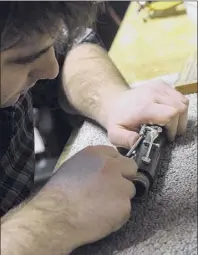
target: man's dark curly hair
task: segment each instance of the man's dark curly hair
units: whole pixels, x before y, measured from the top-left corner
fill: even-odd
[[[60,28],[60,22],[62,22],[64,29],[67,32],[69,40],[72,41],[76,35],[80,33],[83,29],[92,25],[96,19],[97,10],[100,5],[96,2],[92,1],[33,1],[29,2],[19,1],[0,1],[0,31],[1,37],[0,52],[13,47],[21,42],[25,42],[29,36],[30,38],[34,32],[39,33],[47,33],[52,34]]]

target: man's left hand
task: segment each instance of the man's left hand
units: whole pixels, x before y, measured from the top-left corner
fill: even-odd
[[[117,147],[130,148],[139,137],[138,132],[139,129],[142,124],[155,124],[166,127],[167,131],[167,136],[170,141],[174,140],[176,135],[181,135],[186,129],[187,124],[188,106],[189,103],[186,97],[162,81],[156,81],[152,82],[149,82],[123,92],[112,102],[108,112],[108,119],[107,130],[110,141]]]

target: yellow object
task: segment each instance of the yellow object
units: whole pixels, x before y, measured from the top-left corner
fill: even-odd
[[[151,19],[145,23],[137,12],[138,7],[136,2],[131,2],[111,47],[109,53],[109,55],[128,83],[138,82],[138,81],[151,79],[158,76],[166,75],[172,73],[179,73],[186,61],[197,49],[197,24],[193,24],[189,18],[185,13],[185,9],[182,4],[180,9],[184,10],[184,14],[163,18],[157,17],[159,18]]]
[[[184,1],[163,1],[165,2],[159,1],[155,1],[157,2],[150,3],[148,6],[149,9],[156,11],[161,11],[172,8],[182,3]]]

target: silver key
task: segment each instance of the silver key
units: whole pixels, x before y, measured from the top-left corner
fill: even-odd
[[[156,129],[152,129],[150,132],[150,140],[148,150],[145,157],[142,157],[142,161],[147,164],[149,164],[151,162],[151,158],[149,158],[151,151],[153,144],[154,146],[154,141],[155,141],[159,134],[159,133]]]

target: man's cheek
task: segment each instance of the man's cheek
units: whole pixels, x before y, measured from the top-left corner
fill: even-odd
[[[14,106],[19,99],[20,95],[15,95],[10,97],[7,95],[3,95],[1,98],[0,104],[0,108],[5,108],[7,107]]]
[[[18,100],[20,95],[16,93],[18,92],[18,87],[18,85],[17,87],[15,82],[14,84],[14,78],[12,79],[7,79],[7,81],[6,82],[4,78],[4,80],[1,84],[0,99],[0,103],[1,107],[8,107],[14,105]]]

